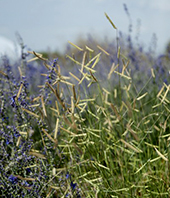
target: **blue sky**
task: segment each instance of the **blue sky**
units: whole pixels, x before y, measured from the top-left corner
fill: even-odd
[[[141,21],[140,36],[140,42],[144,44],[147,48],[151,41],[153,33],[156,33],[157,39],[157,50],[158,52],[164,49],[165,45],[170,39],[170,23],[168,19],[170,19],[170,0],[123,0],[56,0],[31,0],[27,1],[19,0],[0,0],[0,35],[16,42],[15,32],[19,32],[27,46],[36,51],[46,50],[48,46],[53,50],[58,50],[62,51],[67,41],[75,42],[77,36],[83,35],[85,37],[89,33],[93,36],[101,38],[101,39],[107,36],[114,39],[116,34],[114,30],[106,18],[104,14],[106,12],[120,31],[128,34],[128,29],[129,21],[123,7],[124,2],[127,6],[132,19],[133,29],[133,36],[135,37],[137,30],[137,24],[139,20]]]

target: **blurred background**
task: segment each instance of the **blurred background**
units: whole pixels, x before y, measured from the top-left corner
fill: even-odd
[[[20,34],[24,42],[30,49],[38,52],[47,50],[64,52],[68,41],[75,42],[80,38],[86,39],[90,33],[90,35],[100,40],[105,38],[112,39],[116,38],[116,32],[106,18],[104,14],[106,12],[118,29],[120,31],[128,34],[130,27],[131,29],[131,34],[134,38],[138,37],[138,41],[143,44],[145,50],[153,41],[156,42],[155,49],[158,54],[164,51],[167,44],[170,40],[170,34],[169,36],[170,28],[169,22],[170,16],[170,0],[142,0],[138,1],[134,0],[88,0],[33,0],[26,1],[20,0],[15,1],[7,0],[0,0],[0,54],[7,53],[12,54],[14,50],[18,50],[16,34]]]

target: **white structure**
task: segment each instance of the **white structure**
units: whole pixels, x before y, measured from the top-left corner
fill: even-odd
[[[13,61],[17,60],[20,56],[21,52],[21,50],[20,46],[16,44],[12,41],[4,37],[0,36],[0,58],[5,55],[11,60]]]

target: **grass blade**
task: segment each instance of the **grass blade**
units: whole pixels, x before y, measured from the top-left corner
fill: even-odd
[[[113,27],[114,29],[118,29],[116,27],[108,15],[105,13],[106,18],[107,18]]]

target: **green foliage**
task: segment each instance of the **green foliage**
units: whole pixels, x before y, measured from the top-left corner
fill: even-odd
[[[123,59],[123,65],[120,69],[120,64],[112,73],[113,76],[119,75],[121,83],[110,87],[109,80],[106,88],[95,76],[96,72],[92,70],[92,64],[87,65],[90,59],[83,60],[84,55],[81,61],[70,57],[71,61],[80,68],[79,73],[74,74],[79,80],[79,84],[74,84],[75,77],[70,76],[69,80],[65,79],[64,82],[72,92],[70,92],[68,103],[61,101],[59,95],[56,99],[57,106],[52,107],[52,112],[48,111],[48,115],[52,120],[55,116],[59,121],[58,129],[61,133],[57,137],[58,142],[57,146],[65,156],[65,164],[60,164],[60,167],[65,168],[69,172],[76,183],[81,189],[80,193],[82,197],[168,197],[169,193],[169,136],[169,86],[163,83],[161,90],[155,83],[155,77],[152,73],[141,89],[138,89],[138,85],[130,75],[130,65],[126,67],[128,59]],[[83,81],[87,81],[86,94],[81,92],[80,85]],[[56,89],[61,86],[62,76],[58,73],[59,80],[55,86],[50,89]],[[80,90],[79,92],[74,93],[73,86],[76,90]],[[87,58],[90,53],[86,48]],[[65,195],[68,191],[64,187]],[[62,191],[56,190],[57,194]],[[49,131],[52,137],[55,136]],[[91,55],[91,59],[96,56]],[[56,168],[57,172],[61,169]],[[89,93],[87,89],[91,89]]]
[[[3,130],[1,132],[4,137],[0,139],[2,146],[7,145],[7,150],[10,154],[17,150],[26,165],[31,155],[31,167],[28,163],[26,168],[34,168],[34,175],[31,171],[24,175],[25,165],[16,163],[18,168],[12,168],[5,165],[11,171],[5,172],[10,177],[5,177],[7,183],[11,182],[18,191],[14,192],[23,192],[28,196],[38,193],[39,197],[97,197],[101,198],[106,197],[169,197],[169,143],[170,139],[169,108],[169,87],[166,68],[169,62],[168,56],[156,59],[131,47],[127,50],[119,48],[112,51],[104,45],[88,46],[80,47],[70,42],[75,49],[70,51],[66,55],[69,67],[68,73],[62,73],[62,69],[56,60],[48,61],[46,54],[39,54],[35,52],[30,52],[36,57],[28,61],[30,65],[37,58],[46,68],[43,74],[45,80],[37,92],[31,91],[28,95],[26,78],[20,73],[19,83],[14,83],[8,68],[0,72],[3,91],[1,93],[1,118],[0,123]],[[7,127],[15,132],[12,137],[14,141],[5,143]],[[21,140],[30,142],[28,151],[24,148],[24,156],[20,150]],[[23,180],[28,186],[23,190]],[[10,99],[6,100],[5,95],[10,95]],[[1,182],[0,190],[5,188]],[[108,21],[112,20],[107,15]],[[2,164],[8,164],[4,160]],[[36,189],[33,193],[30,189]]]

